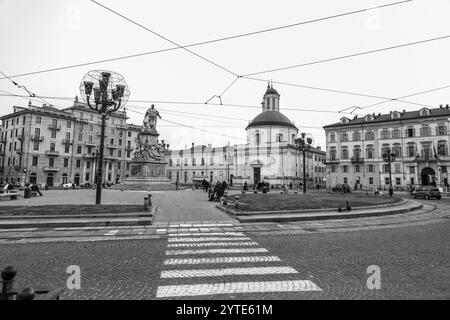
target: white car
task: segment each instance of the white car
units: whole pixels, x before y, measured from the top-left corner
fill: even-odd
[[[73,183],[66,183],[61,186],[65,189],[63,190],[65,190],[74,188],[73,187]]]

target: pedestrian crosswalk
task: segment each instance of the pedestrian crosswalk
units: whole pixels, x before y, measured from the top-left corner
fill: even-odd
[[[174,232],[169,234],[168,244],[165,253],[165,258],[160,276],[160,284],[157,289],[156,298],[184,298],[202,296],[232,295],[236,294],[314,291],[322,291],[319,287],[309,279],[301,279],[300,273],[295,269],[287,265],[277,256],[269,253],[268,249],[262,247],[242,232],[223,232],[205,233],[207,232],[179,233]]]

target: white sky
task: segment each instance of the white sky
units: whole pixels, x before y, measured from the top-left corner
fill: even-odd
[[[194,47],[191,50],[239,74],[243,74],[292,65],[442,36],[450,35],[450,0],[414,1],[377,10],[247,37]],[[0,70],[10,76],[23,73],[172,47],[173,45],[113,14],[89,1],[49,0],[0,0]],[[254,0],[200,1],[132,1],[100,0],[103,4],[182,45],[308,20],[389,3],[396,0],[372,1],[359,0],[277,1]],[[263,74],[256,76],[264,79],[388,97],[397,97],[450,84],[450,38],[393,50],[293,69]],[[130,59],[16,78],[14,80],[40,96],[73,97],[79,93],[79,83],[86,72],[93,69],[112,70],[122,74],[126,79],[131,91],[130,99],[141,100],[205,102],[216,94],[220,94],[235,77],[181,49]],[[239,138],[240,140],[173,125],[158,120],[159,137],[169,142],[172,148],[181,148],[192,143],[220,145],[246,142],[245,125],[262,110],[258,109],[223,106],[171,104],[155,104],[164,119]],[[363,106],[382,101],[378,99],[318,91],[274,84],[281,96],[280,111],[290,118],[301,130],[313,134],[316,145],[325,146],[324,130],[317,128],[340,120],[341,114],[292,111],[283,108],[319,109],[333,111],[354,106]],[[223,103],[259,106],[267,84],[240,78],[222,98]],[[406,99],[418,103],[434,106],[450,103],[450,88]],[[389,102],[357,113],[387,112],[394,109],[417,110],[419,106],[396,102]],[[13,104],[26,106],[28,101],[20,98],[0,97],[0,114],[11,113]],[[130,103],[128,110],[129,122],[141,124],[143,116],[129,110],[145,111],[151,103]],[[239,118],[246,121],[219,118],[215,121],[174,114],[167,111],[190,112],[205,115]],[[22,95],[26,91],[16,88],[8,79],[0,80],[0,89]],[[69,107],[70,101],[46,99],[58,107]]]

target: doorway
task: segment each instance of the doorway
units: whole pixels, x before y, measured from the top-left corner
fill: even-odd
[[[47,186],[52,187],[53,187],[54,180],[53,179],[53,173],[48,173],[47,177],[47,181],[46,182]]]
[[[260,167],[253,168],[254,170],[254,185],[256,186],[260,181],[261,176],[261,172]]]
[[[422,186],[429,186],[434,185],[436,184],[435,177],[435,172],[432,168],[428,167],[426,168],[424,168],[421,173],[421,178]]]

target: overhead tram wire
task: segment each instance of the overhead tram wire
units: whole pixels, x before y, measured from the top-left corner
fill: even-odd
[[[283,67],[265,70],[241,75],[242,78],[247,78],[250,76],[280,71],[297,68],[318,64],[339,60],[350,58],[358,56],[366,55],[394,49],[421,44],[434,41],[442,40],[450,38],[450,35],[443,36],[437,37],[423,40],[396,45],[367,51],[350,54],[345,55],[336,57],[319,60],[314,61],[300,64]]]
[[[10,78],[12,77],[7,76],[4,72],[0,70],[0,73],[13,83],[13,85],[17,87],[18,88],[25,90],[28,93],[29,97],[36,97],[43,101],[44,103],[48,103],[48,104],[50,103],[41,97],[30,91],[23,85],[21,85],[15,81]]]
[[[112,9],[94,0],[90,1],[114,14],[141,28],[142,28],[147,31],[158,37],[163,39],[178,47],[203,60],[237,77],[239,75],[234,72],[202,56],[173,41],[162,35],[137,22]]]
[[[206,106],[204,102],[184,101],[173,101],[151,100],[128,100],[128,102],[141,103],[165,104],[180,105],[193,105]],[[325,113],[338,114],[341,112],[336,111],[321,109],[310,109],[290,107],[284,107],[283,109],[285,110],[301,112],[308,112]],[[261,109],[261,106],[240,104],[227,104],[209,103],[208,106],[218,106],[218,107],[222,106],[240,108],[244,108]],[[58,97],[45,97],[48,98],[68,100],[74,98]],[[9,96],[24,97],[28,96],[22,96],[9,93],[8,95],[0,95],[1,96]],[[5,92],[3,91],[0,90],[0,92]]]
[[[34,71],[20,74],[17,74],[10,76],[14,78],[44,73],[57,71],[87,66],[97,64],[121,60],[133,58],[170,51],[175,50],[203,45],[218,42],[239,38],[265,33],[284,29],[326,20],[365,12],[382,8],[411,2],[413,0],[409,0],[405,1],[401,1],[368,8],[342,13],[329,16],[280,26],[266,29],[224,37],[220,38],[178,46],[157,50],[122,56],[113,58],[105,59],[70,65]],[[7,79],[5,76],[4,78],[0,78],[0,80]]]
[[[222,133],[215,132],[207,130],[206,130],[192,126],[179,123],[176,122],[163,119],[160,119],[161,121],[171,123],[176,125],[193,129],[213,134],[222,136],[239,140],[246,141],[246,139],[241,138],[227,135]],[[132,112],[140,114],[144,114],[145,113],[133,110],[129,110]]]
[[[321,91],[335,93],[351,95],[372,98],[381,99],[385,100],[386,99],[392,99],[392,98],[374,95],[369,94],[338,90],[323,88],[317,87],[298,84],[291,83],[271,80],[271,82],[277,84],[281,85],[297,87],[301,88]],[[404,100],[396,99],[397,101],[425,107],[431,107],[431,106],[419,103]],[[243,79],[254,80],[264,82],[268,82],[268,80],[264,79],[257,78],[251,77],[242,77]]]
[[[445,89],[450,88],[450,85],[446,85],[444,86],[435,88],[419,92],[403,96],[397,98],[393,98],[388,100],[373,104],[362,107],[359,109],[364,109],[379,105],[394,101],[403,101],[399,99],[401,99],[405,98],[419,95],[431,92]]]

